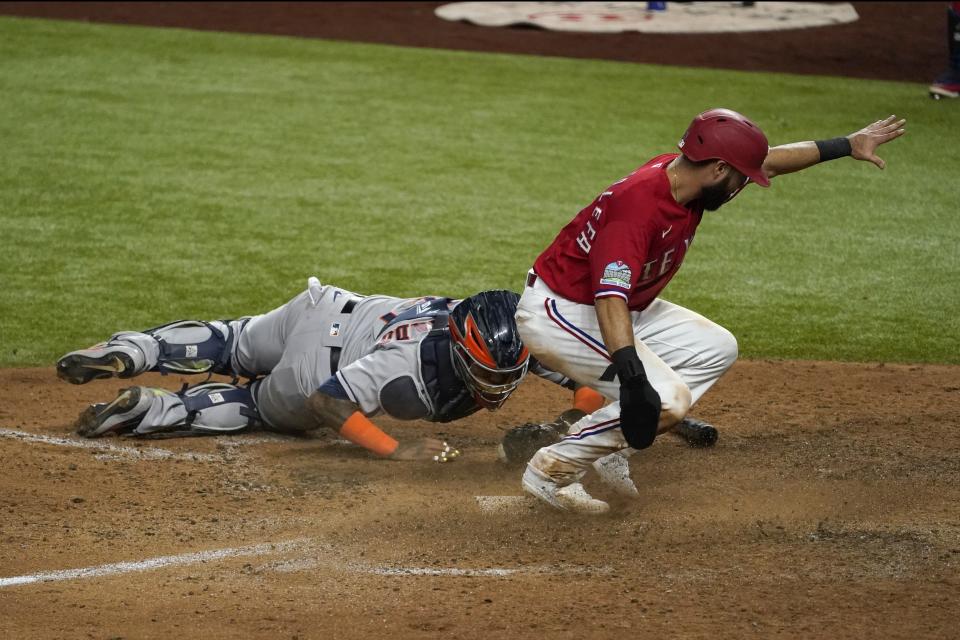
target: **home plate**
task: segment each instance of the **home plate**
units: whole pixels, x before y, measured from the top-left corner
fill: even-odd
[[[474,496],[481,511],[488,513],[515,513],[528,511],[536,505],[536,499],[528,496]]]

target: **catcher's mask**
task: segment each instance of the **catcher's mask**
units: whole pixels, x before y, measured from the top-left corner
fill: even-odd
[[[520,295],[510,291],[496,290],[482,292],[461,301],[450,312],[449,323],[453,361],[458,374],[481,406],[491,410],[499,408],[517,387],[526,373],[529,365],[529,353],[519,337],[514,318]]]

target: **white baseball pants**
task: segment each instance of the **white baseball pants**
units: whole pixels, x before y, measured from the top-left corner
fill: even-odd
[[[525,288],[516,315],[518,330],[530,353],[546,367],[564,374],[578,383],[595,389],[613,402],[575,424],[560,442],[540,450],[530,463],[562,484],[576,481],[595,460],[628,447],[620,428],[619,380],[604,382],[599,379],[612,363],[603,342],[595,309],[592,305],[577,304],[558,296],[538,277],[533,285]],[[685,417],[692,405],[730,368],[737,358],[737,343],[731,332],[694,312],[659,298],[641,312],[631,312],[637,350],[650,382],[662,399],[660,432],[667,430]]]

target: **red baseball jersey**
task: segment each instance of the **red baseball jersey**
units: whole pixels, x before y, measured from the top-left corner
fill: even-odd
[[[623,298],[631,310],[643,310],[658,296],[680,267],[703,215],[700,201],[691,202],[688,208],[674,201],[666,167],[679,154],[665,154],[656,157],[607,189],[563,228],[555,240],[536,260],[534,270],[555,293],[573,302],[592,305],[597,298],[615,296]]]

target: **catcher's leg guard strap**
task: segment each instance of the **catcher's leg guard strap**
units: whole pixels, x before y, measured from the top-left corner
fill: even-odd
[[[144,332],[156,339],[159,349],[155,370],[165,373],[205,373],[210,372],[227,375],[241,375],[245,374],[234,367],[232,356],[238,335],[249,318],[245,318],[240,320],[207,322],[188,320],[177,321],[148,330]]]
[[[221,383],[208,383],[186,388],[178,393],[157,389],[144,389],[151,397],[150,407],[132,433],[141,436],[157,436],[218,434],[239,432],[260,422],[249,388]]]
[[[185,424],[191,431],[209,433],[222,433],[238,431],[259,423],[259,416],[256,410],[250,389],[221,383],[208,383],[189,388],[181,395],[184,408],[187,413]]]

